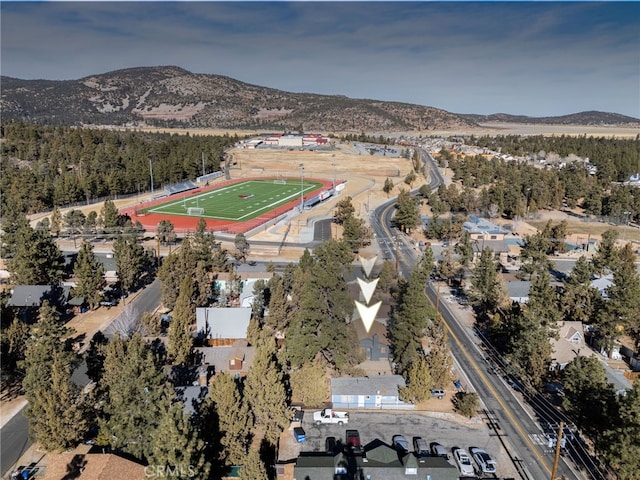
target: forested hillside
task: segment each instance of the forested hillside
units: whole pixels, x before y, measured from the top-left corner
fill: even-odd
[[[219,170],[224,151],[236,141],[237,137],[221,136],[199,136],[160,134],[82,128],[41,126],[31,125],[15,122],[4,122],[0,128],[0,168],[2,172],[0,187],[3,193],[0,206],[4,212],[8,206],[17,212],[30,213],[50,209],[55,205],[60,206],[107,196],[131,194],[150,190],[150,162],[152,167],[155,189],[188,178],[193,179],[202,173],[202,159],[204,155],[205,171],[210,172]]]

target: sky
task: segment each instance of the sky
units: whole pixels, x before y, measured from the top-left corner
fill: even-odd
[[[1,26],[0,74],[23,79],[75,79],[119,69],[143,66],[176,65],[192,72],[224,75],[247,83],[293,92],[325,94],[426,105],[457,113],[504,113],[533,116],[553,116],[595,110],[618,113],[640,118],[640,2],[207,2],[13,2],[0,1]]]

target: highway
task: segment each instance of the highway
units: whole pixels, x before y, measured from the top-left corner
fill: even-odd
[[[543,406],[533,410],[499,375],[495,374],[495,366],[487,362],[483,353],[479,347],[480,342],[469,329],[462,327],[444,302],[440,302],[434,284],[430,282],[426,291],[432,301],[438,308],[444,319],[449,333],[452,353],[467,374],[474,388],[478,393],[484,406],[487,425],[492,428],[503,444],[523,480],[544,479],[550,478],[553,464],[553,455],[544,441],[544,432],[536,420],[541,419],[546,423],[547,416],[555,420],[554,412],[545,412]],[[408,242],[407,237],[392,227],[392,218],[396,200],[394,199],[376,208],[371,223],[374,234],[384,258],[394,261],[401,276],[408,277],[418,257],[418,250]],[[425,151],[421,153],[428,175],[430,187],[435,188],[443,181],[433,160]],[[565,475],[567,479],[576,480],[582,478],[573,471],[562,458],[559,465],[557,476]]]

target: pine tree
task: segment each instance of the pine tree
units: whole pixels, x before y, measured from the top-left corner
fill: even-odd
[[[193,339],[191,332],[191,327],[195,320],[195,306],[193,302],[194,290],[193,279],[185,275],[180,285],[180,292],[178,296],[173,314],[173,318],[170,325],[168,338],[169,344],[167,354],[174,359],[175,364],[181,365],[189,362],[192,355]]]
[[[2,370],[10,375],[17,373],[17,368],[20,362],[24,360],[25,356],[27,340],[30,338],[29,326],[24,322],[14,317],[9,326],[3,330],[1,338],[3,356],[3,360]]]
[[[164,245],[176,242],[176,237],[175,228],[173,224],[168,220],[164,219],[159,222],[157,226],[157,237],[159,242]]]
[[[542,325],[541,321],[537,318],[535,310],[524,308],[515,308],[504,318],[504,325],[506,342],[505,347],[506,356],[522,377],[527,378],[536,386],[541,386],[550,369],[552,350],[550,340],[553,330],[546,326]]]
[[[29,421],[30,435],[48,451],[63,450],[75,445],[86,431],[87,420],[80,388],[71,381],[71,374],[76,358],[69,347],[69,342],[64,340],[70,331],[57,323],[55,310],[45,301],[40,309],[38,322],[32,327],[31,335],[26,344],[25,360],[21,363],[25,372],[23,383],[26,398],[29,402],[25,414]]]
[[[239,475],[241,480],[269,480],[265,464],[260,457],[260,452],[254,449],[250,449],[245,458],[240,469]]]
[[[429,329],[430,343],[430,347],[426,356],[426,360],[434,388],[442,388],[452,382],[451,373],[453,362],[443,319],[438,315],[436,319],[431,324]]]
[[[614,407],[616,403],[613,387],[608,383],[605,369],[595,357],[577,357],[563,369],[564,398],[563,403],[569,414],[576,422],[579,427],[589,433],[596,443],[596,447],[599,451],[601,435],[611,424],[611,419],[615,418]]]
[[[640,472],[640,382],[635,381],[632,389],[627,391],[626,395],[618,397],[618,414],[615,421],[611,422],[601,443],[604,457],[615,472],[619,480],[638,480],[638,472]]]
[[[627,243],[623,248],[617,250],[616,256],[619,260],[616,264],[613,270],[613,282],[607,291],[608,300],[607,305],[607,309],[611,314],[629,332],[637,346],[640,345],[640,278],[635,263],[635,255],[632,249],[631,244]]]
[[[198,260],[197,264],[193,272],[193,281],[195,285],[194,303],[196,307],[208,307],[213,293],[213,286],[210,272],[207,268],[204,261]]]
[[[161,282],[161,302],[166,308],[173,309],[178,296],[180,283],[186,274],[183,272],[181,267],[182,263],[179,254],[174,251],[162,260],[162,264],[158,271],[158,278]]]
[[[602,239],[598,247],[597,253],[593,258],[593,264],[596,272],[601,275],[608,271],[612,271],[616,266],[618,262],[618,257],[617,255],[618,251],[615,245],[618,235],[617,230],[609,229],[602,233]]]
[[[111,447],[120,449],[140,459],[150,457],[153,446],[153,433],[157,427],[163,412],[167,411],[174,395],[173,390],[166,381],[166,377],[149,347],[137,333],[129,340],[123,340],[116,334],[107,347],[101,386],[105,393],[103,400],[103,416],[100,420],[101,438],[107,438]]]
[[[62,217],[59,207],[55,206],[52,213],[51,220],[50,225],[51,223],[50,230],[51,234],[57,237],[60,232],[62,224]]]
[[[580,321],[584,323],[592,323],[595,319],[595,307],[597,303],[597,290],[590,285],[593,271],[593,266],[586,257],[580,256],[573,269],[568,277],[564,279],[564,286],[560,300],[560,304],[562,312],[566,321]]]
[[[352,251],[357,252],[360,248],[364,246],[367,241],[369,236],[363,220],[352,216],[346,218],[343,225],[343,234],[342,238],[350,247]]]
[[[92,309],[98,305],[102,297],[102,291],[106,283],[104,276],[104,267],[101,262],[97,259],[93,253],[93,247],[91,243],[85,239],[82,244],[77,256],[76,262],[74,266],[74,274],[78,280],[77,286],[72,291],[75,296],[84,297]]]
[[[98,331],[94,335],[90,342],[89,348],[87,350],[85,356],[85,360],[87,367],[87,375],[92,382],[100,383],[100,381],[104,372],[104,363],[106,355],[106,347],[109,343],[108,340],[102,332]]]
[[[269,314],[264,318],[265,326],[269,328],[271,333],[282,332],[288,327],[291,316],[291,312],[293,308],[292,302],[288,301],[290,292],[285,289],[285,284],[283,278],[279,276],[274,276],[270,281],[270,289],[271,293],[268,306]]]
[[[245,383],[244,398],[248,399],[256,424],[262,426],[265,432],[265,439],[274,446],[280,434],[289,423],[289,413],[283,372],[276,359],[276,350],[274,338],[268,338],[262,343],[257,346],[254,362],[248,373]]]
[[[387,196],[387,198],[392,190],[393,190],[394,186],[393,182],[390,178],[386,178],[383,187],[383,191]]]
[[[354,327],[348,323],[353,313],[353,303],[349,295],[343,273],[353,259],[353,254],[344,242],[331,240],[322,244],[316,251],[316,256],[308,266],[308,271],[303,271],[301,266],[298,270],[302,278],[298,283],[301,290],[291,293],[300,308],[293,317],[287,333],[287,354],[292,366],[298,367],[312,360],[320,353],[331,364],[340,369],[359,363],[359,355],[352,347],[357,341]]]
[[[334,222],[341,226],[344,223],[346,219],[353,216],[355,212],[355,209],[352,204],[352,198],[349,196],[337,202],[335,207],[334,216]]]
[[[107,233],[115,233],[119,225],[120,218],[118,210],[113,201],[107,199],[104,203],[100,213],[101,222],[103,226]]]
[[[195,232],[191,239],[193,251],[194,250],[196,261],[203,261],[208,268],[211,268],[213,264],[213,258],[212,254],[213,250],[220,250],[220,246],[216,241],[215,236],[212,232],[208,232],[206,222],[203,218],[200,218]]]
[[[549,272],[543,271],[533,276],[529,293],[528,301],[524,308],[528,311],[531,316],[536,319],[542,327],[546,327],[551,329],[555,329],[558,323],[562,318],[555,289],[551,284]]]
[[[244,262],[248,253],[250,247],[248,241],[243,233],[238,233],[235,237],[234,241],[234,245],[236,249],[236,253],[235,257],[239,259]]]
[[[33,285],[58,285],[62,279],[64,262],[60,251],[48,232],[37,231],[26,225],[15,232],[15,242],[13,257],[9,259],[8,268],[12,275],[11,279],[14,284]]]
[[[152,441],[152,449],[150,455],[150,462],[155,466],[164,466],[180,473],[185,476],[207,479],[211,466],[204,456],[205,443],[199,436],[198,431],[194,428],[184,410],[184,403],[176,402],[163,413],[156,428],[151,435]],[[165,477],[161,474],[160,478]]]
[[[495,312],[506,300],[506,293],[505,288],[498,274],[497,269],[492,250],[487,246],[482,252],[478,264],[474,267],[471,283],[472,287],[471,294],[474,303],[479,306],[483,313]]]
[[[250,430],[252,426],[252,419],[247,402],[241,397],[237,383],[228,373],[224,372],[212,377],[209,383],[209,397],[213,402],[218,419],[218,430],[220,434],[220,443],[222,447],[219,458],[228,465],[241,465],[245,458],[248,446]]]
[[[151,265],[151,261],[147,253],[134,237],[119,237],[114,243],[113,249],[118,271],[117,274],[124,292],[129,292],[137,287],[141,284],[141,278]]]
[[[428,364],[423,356],[418,356],[411,364],[408,368],[407,373],[407,385],[399,389],[400,399],[405,402],[418,403],[430,398],[430,389],[434,386],[432,381]]]
[[[326,375],[327,364],[323,361],[315,361],[304,365],[299,369],[290,371],[290,380],[292,392],[292,396],[298,401],[309,407],[318,407],[322,406],[329,396],[329,390]]]
[[[449,246],[444,250],[442,258],[437,267],[439,273],[441,277],[447,279],[448,285],[451,285],[453,279],[460,274],[461,270],[461,266],[453,257],[453,247]]]
[[[411,196],[410,192],[401,189],[398,195],[398,200],[394,220],[402,232],[409,232],[419,225],[420,221],[419,212],[416,200]]]
[[[423,255],[416,268],[412,273],[408,283],[404,285],[401,291],[397,309],[394,313],[388,328],[391,349],[393,353],[397,371],[406,374],[408,369],[420,354],[422,338],[429,324],[435,316],[435,311],[425,292],[425,282],[428,277],[429,267],[428,255]]]

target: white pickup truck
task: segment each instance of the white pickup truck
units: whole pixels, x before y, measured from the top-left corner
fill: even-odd
[[[331,409],[325,409],[320,411],[314,412],[313,419],[316,425],[325,424],[336,424],[340,425],[347,424],[349,417],[348,412],[342,411],[335,411]]]

